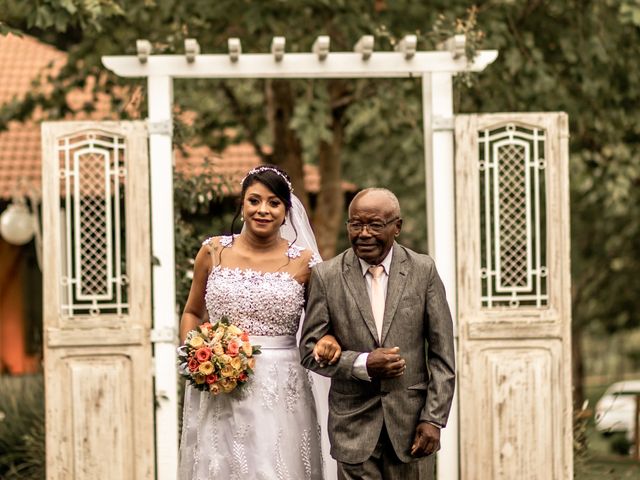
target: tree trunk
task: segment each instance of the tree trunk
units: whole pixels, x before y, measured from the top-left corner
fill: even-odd
[[[312,219],[319,250],[324,259],[334,257],[344,208],[344,194],[342,190],[342,179],[341,156],[344,133],[343,117],[349,102],[343,101],[349,90],[343,80],[333,80],[328,82],[329,95],[331,104],[331,125],[332,137],[330,141],[321,141],[318,147],[320,182],[320,189]],[[294,111],[295,101],[289,80],[267,80],[265,84],[269,123],[273,136],[273,162],[286,170],[290,175],[295,191],[310,213],[308,196],[304,186],[302,147],[296,132],[289,127]]]
[[[305,207],[309,211],[308,195],[304,186],[304,175],[303,170],[302,147],[296,132],[289,127],[293,115],[295,104],[290,81],[274,79],[265,81],[265,94],[267,101],[267,116],[273,137],[273,152],[272,157],[274,163],[286,170],[290,177],[296,194],[300,199]]]
[[[341,155],[344,138],[344,130],[343,119],[345,108],[341,101],[346,91],[344,81],[335,80],[329,82],[328,86],[332,106],[331,111],[331,123],[332,137],[330,142],[322,140],[319,146],[319,167],[321,175],[321,187],[318,196],[314,216],[314,222],[316,238],[320,252],[323,258],[328,259],[335,256],[337,240],[344,209],[344,193],[342,189],[342,174]]]

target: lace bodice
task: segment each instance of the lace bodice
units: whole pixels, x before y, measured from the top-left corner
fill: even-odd
[[[304,286],[297,281],[287,272],[264,273],[248,269],[230,268],[217,266],[212,269],[207,281],[205,299],[210,321],[214,322],[224,315],[231,321],[251,335],[295,335],[298,329],[300,317],[304,303]],[[290,258],[299,257],[303,248],[295,245],[290,245],[286,255]],[[231,237],[220,237],[220,244],[228,249],[232,244]]]

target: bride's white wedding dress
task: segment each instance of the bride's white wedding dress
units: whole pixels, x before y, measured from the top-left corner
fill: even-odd
[[[309,374],[300,364],[295,336],[298,329],[304,301],[304,287],[286,272],[267,273],[216,266],[208,278],[205,298],[210,321],[214,322],[224,315],[233,323],[250,333],[252,343],[262,345],[262,353],[256,357],[255,374],[243,388],[231,393],[214,396],[187,386],[185,392],[179,468],[179,480],[207,480],[216,478],[249,480],[304,479],[322,480],[323,472],[320,433]],[[302,248],[292,244],[287,253],[290,259],[299,256]],[[232,246],[231,237],[221,237],[220,244],[228,248]]]

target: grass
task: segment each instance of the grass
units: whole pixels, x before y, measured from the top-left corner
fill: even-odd
[[[576,470],[575,476],[576,480],[622,480],[631,479],[636,480],[640,478],[640,462],[634,461],[628,457],[610,456],[591,456],[580,470]]]
[[[45,440],[44,417],[44,392],[42,375],[12,377],[8,376],[0,376],[0,477],[4,480],[39,480],[45,478]]]

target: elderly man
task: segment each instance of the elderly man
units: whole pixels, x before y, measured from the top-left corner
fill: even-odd
[[[300,345],[302,364],[307,368],[331,378],[328,427],[332,455],[338,462],[338,478],[343,479],[433,479],[435,453],[440,447],[440,429],[446,425],[455,386],[452,322],[442,282],[430,257],[410,250],[394,242],[401,230],[402,220],[398,200],[390,190],[373,188],[361,191],[351,202],[347,227],[352,248],[314,268],[309,285],[308,300]],[[326,334],[333,334],[342,348],[341,356],[333,365],[320,363],[318,353],[333,347],[319,340]]]

